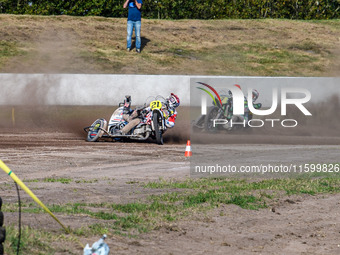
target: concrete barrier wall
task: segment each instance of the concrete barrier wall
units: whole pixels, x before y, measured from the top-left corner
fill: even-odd
[[[260,94],[258,101],[267,107],[272,105],[272,96],[273,88],[277,88],[279,95],[282,88],[300,88],[307,89],[311,94],[311,103],[317,103],[329,99],[331,96],[336,95],[340,97],[340,77],[193,77],[191,80],[192,93],[191,100],[191,105],[200,105],[200,98],[197,94],[195,89],[198,84],[197,82],[204,82],[214,87],[218,93],[228,91],[227,86],[232,86],[235,84],[239,84],[242,88],[244,95],[247,96],[248,88],[256,89]],[[289,94],[288,97],[294,97],[298,98],[304,95],[299,94]]]
[[[167,97],[172,91],[181,97],[183,104],[189,104],[189,76],[123,75],[99,75],[77,74],[0,74],[0,83],[1,93],[0,104],[4,105],[33,104],[72,105],[115,105],[123,100],[125,95],[131,95],[134,104],[143,104],[147,97],[161,95]]]
[[[241,77],[219,76],[196,76],[174,75],[129,75],[79,74],[0,74],[0,88],[1,92],[0,103],[2,105],[43,104],[56,105],[115,105],[122,101],[125,95],[132,95],[133,104],[143,104],[149,96],[161,95],[165,97],[172,92],[176,93],[181,99],[181,105],[190,105],[190,82],[194,87],[197,81],[203,80],[213,86],[218,86],[231,85],[236,83],[241,85],[244,92],[248,86],[250,86],[258,89],[263,98],[271,98],[271,93],[269,89],[274,86],[279,87],[286,86],[295,87],[304,87],[311,91],[312,97],[324,98],[330,95],[336,94],[340,96],[340,78],[266,77]]]

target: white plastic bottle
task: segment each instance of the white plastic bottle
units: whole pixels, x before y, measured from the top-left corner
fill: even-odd
[[[108,246],[104,241],[107,236],[105,233],[99,240],[92,245],[92,247],[89,247],[89,246],[87,243],[84,249],[84,255],[108,255],[110,250]]]

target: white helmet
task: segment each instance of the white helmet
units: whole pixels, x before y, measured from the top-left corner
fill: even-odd
[[[177,107],[180,105],[180,101],[178,96],[172,93],[171,94],[168,98],[169,106],[172,107],[176,108]]]

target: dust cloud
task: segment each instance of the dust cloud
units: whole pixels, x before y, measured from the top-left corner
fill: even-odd
[[[299,124],[295,127],[283,127],[278,120],[272,128],[271,122],[264,121],[264,126],[259,128],[250,128],[237,130],[229,132],[225,130],[220,130],[215,133],[207,133],[200,130],[192,131],[191,136],[192,142],[204,144],[204,143],[215,144],[299,144],[306,145],[315,144],[319,145],[330,144],[340,144],[340,120],[339,116],[340,102],[339,96],[334,95],[319,103],[311,103],[306,107],[312,114],[312,116],[306,116],[294,106],[287,108],[287,116],[274,115],[267,118],[270,119],[295,119]],[[265,119],[262,117],[254,116],[254,119]]]
[[[301,112],[296,109],[287,109],[288,114],[284,119],[294,119],[298,121],[298,126],[293,128],[286,128],[281,126],[279,121],[275,123],[275,128],[271,127],[270,123],[266,123],[263,128],[253,128],[242,130],[229,132],[221,130],[213,134],[200,131],[193,132],[191,126],[189,119],[190,113],[190,107],[184,107],[180,106],[178,109],[178,117],[174,128],[168,130],[164,135],[164,142],[170,144],[184,144],[189,138],[194,143],[238,144],[336,144],[340,144],[340,120],[338,112],[340,108],[340,98],[337,96],[333,96],[322,102],[317,104],[311,104],[307,106],[313,116],[304,116]],[[79,139],[85,139],[86,135],[83,128],[92,124],[96,119],[101,118],[109,119],[116,106],[53,106],[43,105],[44,100],[40,99],[40,93],[47,93],[39,86],[31,86],[27,91],[27,105],[15,106],[0,106],[0,128],[1,132],[65,132],[71,133]],[[15,110],[15,125],[12,123],[11,114],[13,107]],[[272,116],[269,118],[281,118],[278,116]]]
[[[59,106],[37,105],[29,104],[31,105],[12,106],[0,106],[0,132],[12,133],[19,132],[29,133],[34,132],[63,132],[72,133],[76,138],[85,140],[86,134],[83,129],[83,128],[91,125],[96,119],[101,118],[109,119],[116,107],[114,106]],[[164,138],[165,143],[172,144],[184,144],[190,137],[190,125],[187,117],[189,111],[189,107],[178,107],[178,118],[175,127],[166,131]],[[13,124],[11,115],[12,109],[15,109],[15,126]]]

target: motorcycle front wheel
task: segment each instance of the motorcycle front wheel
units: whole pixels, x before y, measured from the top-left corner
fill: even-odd
[[[217,107],[210,107],[208,110],[207,114],[204,120],[204,127],[205,131],[210,132],[215,132],[217,131],[217,127],[214,127],[213,119],[217,119],[219,112],[219,108]]]
[[[162,132],[159,127],[159,123],[158,121],[160,117],[160,113],[158,111],[154,111],[153,118],[153,123],[155,135],[156,143],[160,145],[163,145],[163,139]]]

